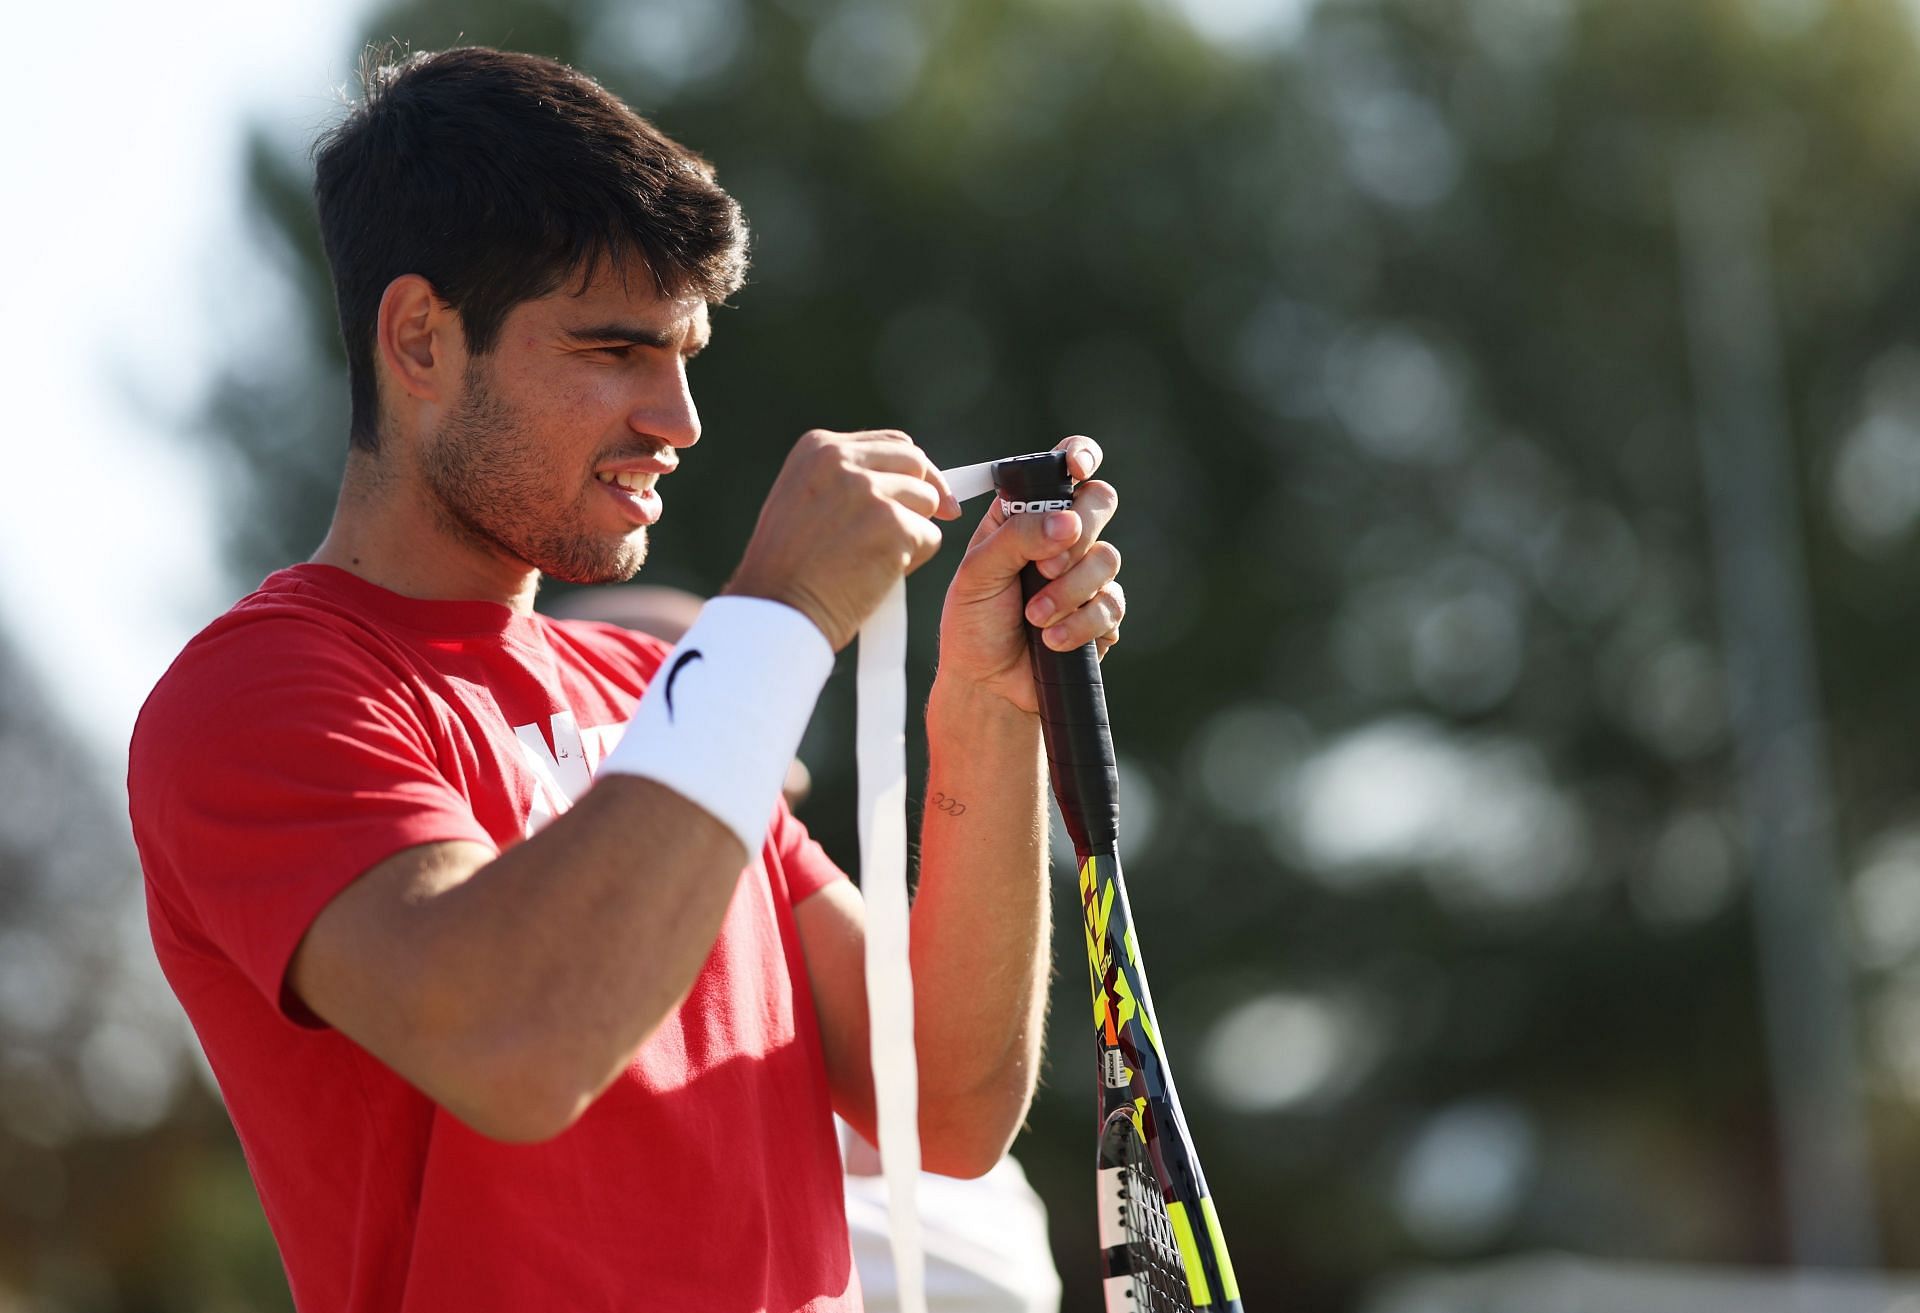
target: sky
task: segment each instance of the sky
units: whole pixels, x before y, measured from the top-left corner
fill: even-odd
[[[0,290],[0,369],[10,414],[0,430],[12,479],[0,520],[0,632],[35,671],[63,721],[112,779],[122,776],[128,734],[142,699],[185,640],[245,590],[219,564],[213,524],[220,504],[214,472],[186,435],[196,405],[233,335],[266,321],[261,299],[284,295],[248,244],[242,202],[242,148],[246,124],[257,121],[291,142],[310,139],[351,77],[348,57],[360,4],[214,0],[181,7],[112,0],[86,8],[86,32],[76,32],[70,9],[31,4],[8,18],[10,115],[0,131],[0,175],[8,179],[9,205],[0,208],[0,247],[12,256]]]

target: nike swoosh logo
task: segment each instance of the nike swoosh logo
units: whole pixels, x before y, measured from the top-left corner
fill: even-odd
[[[670,722],[674,719],[673,700],[674,683],[681,671],[690,663],[703,658],[703,653],[698,649],[693,649],[680,654],[671,666],[667,677],[665,691],[665,700]]]

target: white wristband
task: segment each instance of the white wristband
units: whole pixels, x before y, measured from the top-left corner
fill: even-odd
[[[765,598],[720,596],[705,603],[698,618],[655,673],[625,732],[600,766],[600,774],[628,774],[656,780],[708,812],[736,834],[751,860],[760,850],[790,764],[834,660],[833,650],[817,626],[798,610]]]

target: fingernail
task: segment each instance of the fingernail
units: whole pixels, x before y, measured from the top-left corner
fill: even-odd
[[[1039,563],[1038,567],[1042,574],[1049,578],[1058,577],[1067,567],[1069,563],[1067,555],[1063,554],[1047,559]]]
[[[1026,612],[1029,622],[1036,626],[1043,626],[1049,623],[1054,617],[1054,609],[1051,603],[1041,597],[1037,597],[1029,603]]]
[[[1071,516],[1065,512],[1052,512],[1047,515],[1044,527],[1046,536],[1053,539],[1065,540],[1071,537],[1074,531],[1074,525]]]
[[[1058,648],[1066,641],[1067,635],[1063,625],[1043,630],[1043,639],[1050,646]]]

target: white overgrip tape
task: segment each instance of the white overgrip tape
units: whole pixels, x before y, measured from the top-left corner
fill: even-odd
[[[989,461],[960,467],[953,467],[941,472],[957,501],[963,502],[992,490],[994,486],[992,470],[996,462]]]
[[[907,620],[905,579],[897,580],[860,632],[858,645],[856,735],[861,892],[865,905],[865,978],[869,1017],[870,1060],[875,1094],[876,1136],[887,1193],[888,1229],[894,1264],[896,1302],[900,1313],[925,1313],[923,1243],[915,1189],[921,1164],[918,1125],[917,1064],[913,1022],[914,990],[909,964],[909,899],[906,876],[907,855],[905,722],[907,709],[905,669]]]
[[[600,774],[626,774],[656,780],[714,816],[739,838],[750,860],[759,853],[790,765],[835,657],[830,644],[810,619],[791,607],[761,597],[720,596],[706,602],[694,624],[658,668],[623,735],[600,766]]]
[[[860,632],[857,671],[857,753],[862,895],[865,903],[865,970],[869,1015],[870,1058],[876,1099],[876,1132],[887,1193],[889,1236],[894,1263],[896,1307],[903,1313],[926,1313],[923,1238],[915,1195],[921,1161],[913,1006],[914,990],[909,963],[909,901],[906,877],[906,693],[905,670],[907,617],[905,580],[897,581]],[[942,471],[956,499],[963,502],[992,490],[992,461]]]

